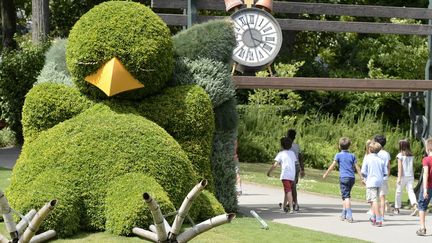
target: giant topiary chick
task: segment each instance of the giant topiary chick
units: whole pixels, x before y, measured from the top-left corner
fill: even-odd
[[[196,85],[197,81],[186,82],[180,83],[171,82],[174,63],[173,44],[168,28],[152,11],[143,5],[131,2],[112,1],[100,4],[81,17],[71,31],[68,42],[66,59],[71,76],[77,88],[55,83],[45,83],[35,86],[27,96],[23,112],[25,142],[22,152],[13,172],[11,185],[7,192],[7,196],[14,208],[24,211],[36,207],[43,200],[57,198],[59,203],[55,211],[46,221],[43,228],[54,228],[62,238],[71,235],[80,229],[93,230],[106,230],[118,234],[129,234],[132,227],[149,225],[151,220],[144,221],[136,215],[143,215],[145,208],[135,207],[144,191],[152,192],[163,210],[169,211],[179,207],[184,196],[202,178],[209,179],[210,191],[214,190],[210,160],[212,151],[215,122],[213,108],[216,107],[204,89]],[[220,214],[223,209],[219,206],[205,207],[203,212],[192,212],[197,218]],[[197,203],[216,202],[212,193],[204,193]],[[233,48],[235,41],[233,33],[228,33],[229,38],[224,48]],[[219,95],[213,95],[219,102],[231,99],[234,94],[231,89],[229,96],[224,98]],[[192,77],[204,77],[208,80],[212,75],[200,75],[201,69],[196,69]],[[219,26],[226,29],[232,26],[228,21],[220,21]],[[226,72],[226,65],[221,65],[221,72]],[[223,80],[222,85],[232,85]],[[123,74],[112,73],[113,69]],[[135,184],[130,178],[137,178]],[[172,86],[167,88],[169,82]]]

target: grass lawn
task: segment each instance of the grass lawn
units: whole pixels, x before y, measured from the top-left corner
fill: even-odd
[[[230,224],[226,224],[210,230],[192,240],[191,242],[214,243],[223,242],[225,243],[234,242],[238,243],[247,242],[298,242],[366,242],[360,240],[324,233],[277,223],[267,222],[269,226],[269,230],[260,229],[260,224],[253,218],[237,216]],[[49,242],[69,243],[88,242],[121,243],[126,243],[145,242],[137,237],[118,237],[105,232],[93,233],[88,233],[84,232],[76,235],[72,238],[66,239],[58,239]],[[0,168],[0,188],[4,191],[10,182],[11,170]],[[255,174],[259,175],[261,173],[259,168],[264,169],[265,166],[261,165],[261,167],[255,164],[248,164],[246,167],[254,168]],[[4,223],[0,223],[0,233],[4,236],[9,236]],[[245,164],[242,163],[243,173],[247,173],[248,170],[245,169]],[[276,178],[269,181],[279,182]]]
[[[260,229],[260,224],[253,218],[242,217],[244,218],[235,218],[232,223],[223,225],[206,232],[202,234],[190,241],[196,243],[221,243],[234,242],[238,243],[255,242],[270,242],[274,243],[295,242],[348,242],[352,243],[359,242],[366,242],[360,240],[323,233],[290,226],[283,224],[268,222],[269,230]],[[111,235],[112,234],[101,232],[103,233],[82,233],[77,235],[71,239],[50,241],[57,243],[99,242],[110,243],[126,243],[145,242],[137,237],[119,237]],[[0,232],[4,235],[8,235],[2,222],[0,225]]]
[[[322,176],[325,171],[316,169],[306,168],[305,171],[305,177],[299,180],[298,190],[316,193],[337,197],[340,195],[339,182],[339,172],[335,170],[328,175],[326,179],[323,179]],[[280,187],[283,188],[279,178],[280,174],[280,167],[276,168],[272,173],[271,177],[267,177],[267,172],[271,165],[263,163],[240,163],[240,172],[242,181],[250,182],[254,183]],[[362,185],[358,175],[356,175],[356,182],[351,193],[352,198],[356,200],[365,201],[366,187]],[[389,179],[389,193],[387,199],[390,203],[393,203],[395,199],[396,177],[392,176]],[[403,206],[408,206],[407,202],[408,198],[406,191],[403,191],[402,202]],[[414,186],[416,185],[417,181],[415,181]]]
[[[0,190],[2,190],[4,192],[7,187],[8,186],[10,182],[11,170],[3,168],[0,167]]]

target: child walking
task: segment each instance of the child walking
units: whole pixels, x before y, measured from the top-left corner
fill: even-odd
[[[292,187],[292,193],[293,197],[294,209],[295,211],[299,211],[299,207],[297,193],[297,186],[299,179],[299,177],[302,178],[305,176],[303,158],[302,153],[300,147],[296,142],[295,144],[296,133],[295,129],[289,129],[287,133],[287,137],[291,139],[293,141],[292,146],[290,150],[293,151],[296,156],[296,171],[294,184]]]
[[[415,233],[420,236],[425,236],[426,234],[425,221],[426,211],[432,196],[432,139],[430,138],[426,140],[425,148],[427,155],[422,161],[423,169],[423,182],[419,194],[418,209],[419,211],[420,229]]]
[[[272,171],[279,165],[281,166],[281,171],[280,178],[282,182],[284,189],[284,202],[283,204],[285,212],[294,213],[293,203],[292,188],[293,184],[295,180],[296,168],[295,164],[297,159],[293,151],[290,150],[292,145],[292,140],[287,137],[282,137],[280,141],[282,150],[277,154],[275,158],[275,162],[270,168],[266,175],[270,177]]]
[[[399,214],[399,210],[401,206],[401,198],[402,190],[405,186],[408,193],[409,199],[411,204],[414,209],[411,214],[412,216],[416,215],[418,211],[417,208],[417,200],[413,188],[414,179],[413,164],[414,157],[411,151],[410,146],[408,140],[399,140],[399,152],[396,157],[398,162],[398,174],[396,188],[395,199],[395,203],[394,214]]]
[[[388,172],[388,174],[390,174],[391,164],[390,165],[391,159],[391,157],[389,153],[385,150],[384,151],[384,147],[386,144],[386,137],[383,135],[376,135],[373,140],[381,145],[381,149],[377,154],[384,162]],[[384,178],[382,186],[380,190],[380,195],[379,195],[381,203],[380,204],[380,211],[383,218],[385,213],[385,212],[390,209],[388,201],[386,201],[386,196],[388,193],[388,176],[387,174]]]
[[[362,177],[355,155],[349,152],[348,150],[351,144],[350,138],[342,137],[339,141],[339,148],[340,152],[336,154],[333,162],[328,169],[323,175],[324,180],[337,164],[339,168],[340,188],[343,204],[342,202],[343,209],[340,217],[342,221],[346,219],[346,221],[352,223],[353,221],[352,211],[351,207],[350,194],[353,186],[355,182],[355,168],[362,179]]]
[[[383,218],[379,210],[378,200],[385,176],[387,176],[387,168],[384,162],[377,154],[381,149],[381,145],[376,142],[371,142],[369,145],[369,154],[365,158],[362,165],[361,173],[364,178],[367,189],[366,192],[368,202],[372,202],[372,215],[370,219],[373,225],[380,227],[382,226]]]

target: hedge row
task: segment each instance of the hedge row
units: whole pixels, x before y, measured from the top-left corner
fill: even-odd
[[[152,122],[140,116],[132,114],[120,114],[103,105],[97,105],[75,117],[57,125],[42,133],[32,143],[26,143],[14,169],[10,186],[7,195],[12,207],[21,211],[25,206],[24,202],[38,202],[52,199],[46,195],[41,195],[37,197],[31,193],[34,187],[27,187],[37,177],[48,168],[56,168],[58,175],[69,175],[72,182],[55,189],[64,194],[72,189],[78,193],[79,206],[74,208],[81,218],[80,222],[76,225],[88,230],[103,230],[105,226],[106,215],[105,208],[105,199],[109,183],[114,178],[125,174],[134,172],[148,175],[154,178],[165,190],[177,209],[190,189],[198,182],[198,178],[187,156],[176,141],[164,130]],[[62,232],[62,237],[72,235],[77,229],[72,225],[56,225],[55,231]],[[40,177],[40,185],[50,182],[52,177]],[[59,205],[69,204],[70,200],[59,201]],[[61,213],[61,207],[55,209]]]

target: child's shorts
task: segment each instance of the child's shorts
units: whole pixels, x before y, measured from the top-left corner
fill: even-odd
[[[287,193],[292,191],[292,189],[293,181],[284,179],[282,181],[284,188],[284,192]]]
[[[368,187],[366,191],[366,195],[367,199],[368,202],[372,202],[377,200],[380,194],[380,187]]]
[[[380,187],[380,191],[379,196],[386,196],[388,193],[388,180],[384,180],[383,183],[384,184]]]
[[[419,194],[418,207],[419,211],[426,211],[427,209],[432,196],[432,189],[428,189],[428,198],[425,199],[423,196],[423,187],[421,187],[420,190]]]
[[[350,198],[350,193],[353,186],[355,182],[355,178],[347,177],[344,177],[340,178],[340,188],[342,200],[345,200],[346,198]]]

